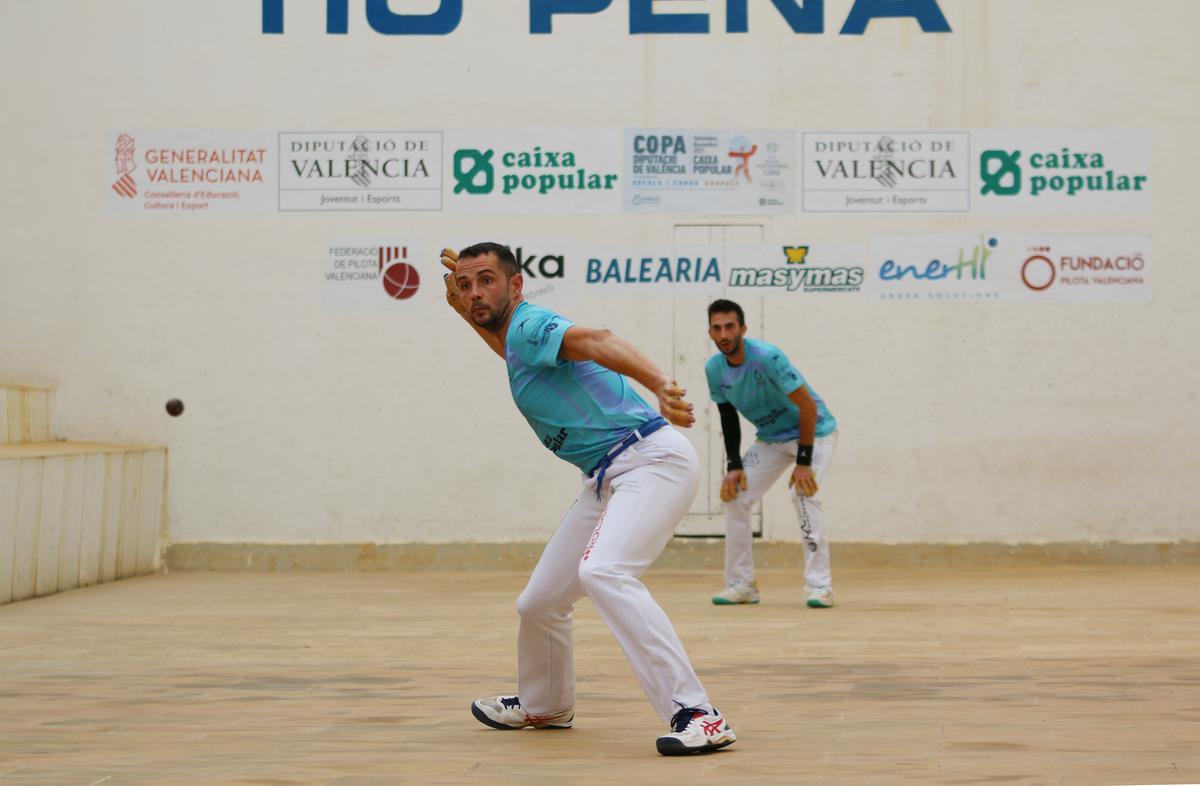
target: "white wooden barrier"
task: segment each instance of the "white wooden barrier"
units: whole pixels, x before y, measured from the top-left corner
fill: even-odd
[[[0,604],[154,572],[160,566],[160,544],[165,526],[166,450],[160,446],[51,441],[50,390],[19,387],[0,387]]]
[[[52,399],[52,391],[48,389],[18,386],[0,386],[0,445],[15,443],[46,442],[53,439],[50,427],[50,406]]]

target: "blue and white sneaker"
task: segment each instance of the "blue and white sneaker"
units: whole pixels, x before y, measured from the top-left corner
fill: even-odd
[[[671,732],[658,738],[656,745],[658,752],[664,756],[685,755],[716,750],[730,745],[736,741],[736,735],[728,723],[716,708],[710,713],[700,708],[682,708],[671,718]]]
[[[472,715],[482,723],[493,728],[505,730],[515,730],[528,727],[539,729],[564,729],[571,728],[573,724],[573,709],[567,710],[551,715],[541,716],[531,715],[523,709],[517,696],[498,696],[476,700],[472,705]]]

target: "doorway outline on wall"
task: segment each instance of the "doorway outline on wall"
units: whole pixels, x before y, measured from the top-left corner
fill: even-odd
[[[725,538],[724,514],[719,495],[720,484],[725,472],[724,446],[715,404],[711,402],[704,374],[704,364],[715,351],[704,327],[704,316],[712,294],[700,295],[681,294],[677,291],[673,298],[672,374],[688,391],[688,399],[695,405],[696,423],[692,428],[682,430],[693,443],[700,458],[701,482],[696,498],[684,519],[676,528],[675,538]],[[728,296],[726,273],[730,247],[748,244],[765,244],[770,228],[770,219],[668,220],[667,227],[674,252],[684,254],[686,244],[720,251],[723,264],[721,296]],[[764,335],[765,313],[762,294],[748,301],[743,295],[739,301],[747,312],[747,321],[752,335]],[[758,502],[752,509],[753,537],[761,538],[763,530],[762,503]],[[742,448],[746,447],[747,423],[743,420]]]

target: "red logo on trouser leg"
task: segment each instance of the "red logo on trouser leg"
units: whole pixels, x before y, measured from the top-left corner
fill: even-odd
[[[601,516],[586,548],[582,556],[582,561],[586,561],[597,542],[607,512],[607,508]]]

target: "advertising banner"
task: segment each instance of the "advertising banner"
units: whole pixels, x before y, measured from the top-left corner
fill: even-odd
[[[274,134],[191,130],[178,131],[126,130],[110,132],[104,165],[105,203],[109,212],[127,214],[168,214],[255,213],[274,212],[276,175],[275,140]]]
[[[903,132],[832,132],[803,132],[802,137],[803,158],[802,211],[807,212],[884,213],[968,212],[970,208],[970,133],[962,131]]]
[[[446,171],[450,173],[446,185],[445,210],[462,212],[561,213],[620,213],[622,209],[622,132],[616,129],[556,130],[471,130],[448,131],[446,138]]]
[[[996,259],[997,253],[1006,251],[1006,244],[1000,237],[990,234],[949,233],[933,235],[885,235],[874,238],[870,244],[865,290],[871,299],[886,301],[936,301],[943,302],[1000,301],[1011,295],[1012,281],[1001,267],[1001,261]]]
[[[1153,298],[1151,271],[1152,240],[1148,235],[1093,236],[1071,235],[1029,235],[1013,239],[1007,246],[1012,259],[1005,262],[1011,284],[1012,299],[1021,302],[1056,303],[1150,303]]]
[[[793,297],[823,295],[861,295],[865,283],[868,249],[867,244],[803,243],[786,243],[772,246],[737,246],[730,249],[730,262],[727,274],[727,291],[732,297],[741,292]]]
[[[1051,213],[1096,214],[1148,214],[1151,208],[1150,137],[1146,131],[1111,129],[1058,130],[999,130],[984,129],[974,132],[978,163],[975,211],[986,214],[1007,213],[1042,214]]]
[[[352,131],[348,132],[284,132],[279,134],[279,162],[278,205],[280,211],[437,211],[442,209],[442,132]]]
[[[795,170],[795,131],[652,129],[626,129],[625,134],[625,210],[635,213],[769,214],[789,213],[794,210]]]
[[[444,290],[437,250],[408,236],[376,240],[344,240],[326,244],[320,267],[322,304],[325,308],[333,310],[409,312],[415,308],[428,308],[432,298],[444,299]]]

